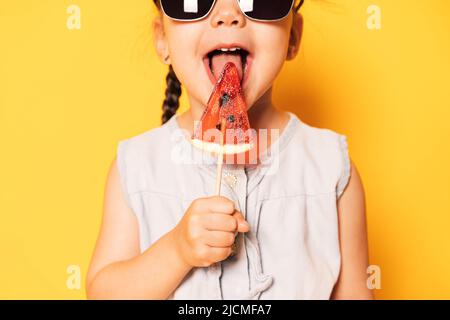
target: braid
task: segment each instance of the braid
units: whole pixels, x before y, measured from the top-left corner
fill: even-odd
[[[166,123],[171,117],[175,115],[179,107],[179,99],[182,93],[181,84],[176,75],[171,64],[169,67],[169,71],[166,77],[166,81],[167,87],[165,93],[165,99],[162,107],[163,111],[162,120],[162,124]]]
[[[304,0],[300,0],[299,4],[295,7],[295,10],[297,13],[302,6],[304,2]]]

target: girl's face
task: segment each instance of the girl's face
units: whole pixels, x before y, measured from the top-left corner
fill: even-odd
[[[292,13],[282,20],[271,22],[260,22],[248,19],[241,11],[236,0],[218,0],[208,16],[201,20],[189,22],[180,22],[172,20],[163,14],[155,20],[155,42],[158,53],[162,60],[169,56],[165,63],[172,64],[175,73],[188,92],[191,104],[196,103],[205,107],[212,92],[216,81],[222,67],[227,61],[233,61],[237,65],[241,78],[241,83],[248,108],[254,105],[271,87],[286,60],[293,59],[298,52],[302,27],[302,19],[300,15]],[[240,48],[240,53],[220,53],[214,50],[222,48]]]

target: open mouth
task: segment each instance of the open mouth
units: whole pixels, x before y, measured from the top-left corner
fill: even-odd
[[[229,62],[233,62],[236,66],[238,70],[239,75],[241,82],[241,86],[243,86],[248,76],[252,59],[250,53],[246,49],[236,46],[234,47],[226,47],[215,49],[209,52],[203,59],[203,61],[209,77],[212,83],[215,84],[218,80],[222,71],[224,66]]]

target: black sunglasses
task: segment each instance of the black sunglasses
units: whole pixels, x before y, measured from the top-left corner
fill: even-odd
[[[294,9],[295,0],[236,0],[243,14],[250,19],[258,21],[276,21],[285,18],[290,12],[293,7]],[[163,11],[165,15],[174,20],[181,21],[194,21],[202,19],[209,15],[217,0],[159,0]],[[298,11],[305,0],[301,0],[294,10]]]

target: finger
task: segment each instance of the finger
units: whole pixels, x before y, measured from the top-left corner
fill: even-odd
[[[227,198],[220,196],[213,196],[208,198],[209,200],[207,204],[210,212],[228,214],[233,214],[235,210],[235,207],[234,202]]]
[[[207,229],[207,230],[216,231],[224,231],[233,232],[237,230],[238,223],[237,222],[236,218],[230,215],[224,214],[213,213],[205,215],[204,219],[204,223],[203,227]]]
[[[232,232],[216,231],[208,231],[205,236],[205,243],[209,246],[222,248],[229,247],[234,243],[235,237],[234,233]]]
[[[222,248],[216,247],[210,247],[209,249],[210,259],[215,262],[222,261],[228,258],[230,255],[232,251],[231,247]]]
[[[249,231],[250,230],[250,226],[243,216],[241,212],[236,211],[236,213],[232,215],[236,219],[238,226],[237,230],[238,232],[242,232],[244,233]]]

